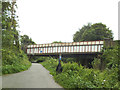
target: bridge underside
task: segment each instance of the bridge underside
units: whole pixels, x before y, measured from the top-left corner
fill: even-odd
[[[94,59],[96,57],[98,57],[98,55],[103,54],[101,52],[97,53],[99,52],[94,53],[96,52],[93,53],[68,53],[70,54],[66,53],[63,53],[61,54],[62,58],[62,62],[63,60],[65,63],[65,59],[68,58],[75,58],[78,63],[82,64],[82,65],[87,67],[90,68],[93,66],[90,64]],[[53,57],[57,59],[59,58],[60,53],[53,53],[55,54],[51,53],[52,54],[48,53],[50,54],[33,54],[35,55],[31,54],[33,55],[27,55],[31,58],[32,57],[37,57],[35,56],[40,57],[38,56],[42,57],[41,56],[49,57]]]
[[[60,54],[61,54],[62,57],[74,57],[88,55],[93,55],[91,56],[96,55],[94,56],[102,54],[101,52],[91,52],[87,53],[89,52],[85,53],[51,53],[47,54],[49,53],[39,54],[28,54],[28,56],[48,56],[55,57],[59,57]]]

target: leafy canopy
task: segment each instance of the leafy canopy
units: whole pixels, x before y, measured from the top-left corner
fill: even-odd
[[[28,60],[28,59],[27,55],[19,48],[21,47],[19,41],[20,43],[20,39],[19,36],[20,38],[19,31],[17,29],[18,25],[17,21],[18,17],[16,14],[16,10],[17,6],[16,2],[2,2],[2,28],[0,33],[2,32],[2,36],[1,33],[0,35],[2,38],[2,49],[0,49],[0,53],[2,50],[2,74],[6,74],[18,72],[25,70],[29,68],[31,64]],[[1,4],[0,6],[1,8]],[[0,74],[1,76],[1,72]]]
[[[24,35],[20,37],[22,38],[20,39],[21,43],[21,48],[26,54],[26,49],[28,45],[35,44],[37,44],[33,41],[32,40],[28,35]]]
[[[113,36],[112,31],[108,28],[107,27],[105,24],[100,23],[96,23],[92,25],[89,23],[87,24],[89,25],[85,25],[80,29],[78,30],[80,31],[78,31],[74,34],[73,39],[74,42],[85,41],[91,41],[100,40],[104,40],[104,38],[113,38]]]

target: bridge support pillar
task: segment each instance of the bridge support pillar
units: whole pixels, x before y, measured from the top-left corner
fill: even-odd
[[[113,38],[105,38],[104,40],[105,44],[104,42],[104,47],[109,48],[107,47],[112,47],[114,45]]]

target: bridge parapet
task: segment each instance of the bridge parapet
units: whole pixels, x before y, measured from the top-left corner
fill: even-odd
[[[84,45],[98,45],[102,44],[102,46],[104,42],[102,41],[84,41],[80,42],[73,42],[65,43],[67,42],[63,43],[52,43],[44,44],[40,44],[28,45],[27,48],[38,47],[45,47],[58,46],[75,46],[79,45],[77,46]]]
[[[104,41],[100,40],[101,41],[90,41],[76,42],[62,43],[54,43],[42,44],[28,45],[27,48],[27,54],[30,55],[34,55],[32,54],[36,55],[34,54],[41,55],[56,54],[61,54],[59,53],[64,54],[73,54],[78,53],[76,54],[83,53],[95,53],[100,52],[104,44]]]

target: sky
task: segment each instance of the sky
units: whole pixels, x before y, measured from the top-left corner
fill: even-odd
[[[32,38],[32,40],[36,42],[38,44],[48,43],[52,43],[53,41],[72,42],[73,42],[73,36],[75,33],[77,31],[85,25],[89,24],[87,23],[93,23],[91,24],[98,23],[102,23],[106,25],[113,32],[114,40],[118,40],[118,1],[120,0],[17,0],[17,4],[18,8],[17,10],[17,14],[19,17],[19,22],[18,22],[20,27],[17,29],[19,30],[21,35],[23,35],[25,34]]]

